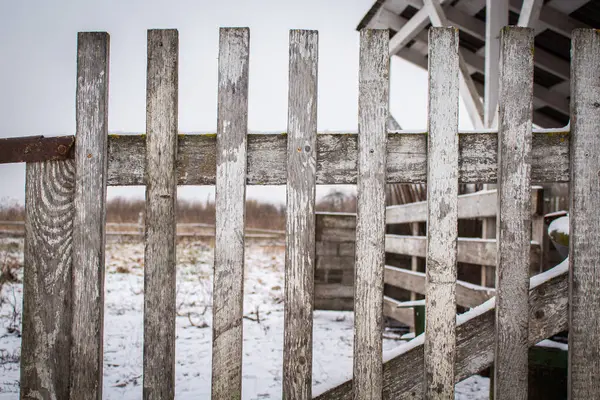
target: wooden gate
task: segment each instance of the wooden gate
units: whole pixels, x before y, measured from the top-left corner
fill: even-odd
[[[495,363],[496,400],[527,398],[527,346],[568,327],[571,399],[600,398],[600,281],[600,177],[600,33],[583,29],[573,33],[571,130],[532,132],[533,38],[531,30],[513,27],[502,30],[499,132],[458,133],[459,76],[458,29],[433,27],[429,32],[429,121],[426,133],[387,132],[389,85],[389,31],[365,30],[360,33],[359,134],[317,134],[318,32],[294,30],[290,34],[288,131],[282,135],[247,134],[249,29],[222,28],[219,46],[218,135],[178,135],[178,33],[174,30],[148,31],[147,112],[146,136],[108,136],[108,93],[109,35],[105,33],[79,33],[77,58],[76,137],[37,139],[38,147],[4,140],[2,145],[17,149],[2,161],[27,161],[24,295],[21,398],[100,399],[102,395],[105,222],[106,185],[146,185],[143,395],[146,400],[174,398],[175,340],[175,204],[177,185],[216,185],[216,209],[212,397],[216,399],[240,399],[242,380],[242,312],[244,261],[244,205],[246,185],[287,185],[286,267],[283,395],[287,400],[312,398],[312,321],[315,256],[315,184],[358,184],[358,205],[356,236],[354,379],[319,396],[324,399],[353,399],[408,398],[453,399],[455,382]],[[426,332],[408,346],[382,359],[382,334],[386,183],[428,183],[427,221]],[[498,183],[497,297],[466,316],[456,317],[458,183]],[[565,267],[530,282],[531,182],[571,182],[571,233],[569,295]]]

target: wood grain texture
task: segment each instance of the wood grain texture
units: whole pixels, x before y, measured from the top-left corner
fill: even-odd
[[[249,30],[245,28],[222,28],[220,31],[219,54],[218,111],[216,161],[217,165],[216,178],[216,228],[213,299],[212,398],[226,400],[241,398],[242,389],[243,301],[245,204],[247,160],[248,73],[249,51]]]
[[[284,312],[283,399],[312,399],[312,343],[315,252],[315,213],[317,106],[318,31],[292,30],[290,34],[289,77],[289,97],[287,155],[286,256],[285,275]]]
[[[382,398],[382,337],[381,333],[383,317],[383,273],[385,257],[384,243],[385,231],[385,196],[387,140],[386,123],[388,116],[389,78],[389,30],[374,30],[366,29],[361,31],[360,38],[359,95],[359,110],[357,208],[355,279],[355,325],[353,369],[354,379],[354,400]]]
[[[533,30],[529,28],[506,27],[501,30],[501,54],[499,108],[498,184],[498,249],[496,275],[497,298],[494,379],[494,400],[528,399],[528,315],[531,226],[531,152],[533,100],[533,41],[534,37]]]
[[[412,308],[402,307],[402,302],[386,296],[384,296],[383,305],[383,312],[385,316],[391,318],[404,324],[411,328],[414,328],[414,312]]]
[[[147,30],[147,53],[146,130],[146,182],[145,237],[144,302],[143,394],[144,400],[159,399],[173,399],[175,394],[175,340],[176,294],[176,257],[175,244],[176,222],[176,203],[177,191],[175,169],[177,148],[178,109],[178,30]]]
[[[530,320],[529,331],[529,344],[534,345],[541,340],[568,329],[568,272],[564,272],[545,282],[532,288],[529,294],[529,316]],[[455,382],[458,382],[491,366],[494,358],[495,309],[491,308],[477,316],[457,325],[457,350],[456,355]],[[391,400],[424,399],[423,345],[419,344],[390,359],[384,363],[384,375],[383,398]],[[320,400],[352,400],[352,379],[314,398]]]
[[[402,288],[420,294],[425,294],[426,280],[426,274],[419,272],[386,265],[384,279],[386,284]],[[492,288],[488,288],[461,281],[457,281],[456,290],[456,303],[464,307],[472,308],[481,304],[495,295],[495,290]]]
[[[317,184],[357,184],[357,134],[324,134],[317,135]],[[423,133],[388,133],[386,182],[391,183],[426,183],[427,151],[427,134]],[[248,156],[247,185],[286,185],[287,134],[249,134],[248,139]],[[495,183],[497,175],[497,134],[486,132],[459,133],[459,182],[464,183]],[[216,173],[216,135],[197,135],[180,135],[177,165],[178,185],[214,185]],[[569,182],[569,132],[554,132],[534,133],[532,157],[532,182]],[[109,140],[109,185],[144,185],[144,164],[145,140],[142,136],[112,135]]]
[[[455,327],[456,302],[455,295],[458,225],[458,100],[459,92],[458,69],[458,30],[454,28],[430,28],[429,33],[429,61],[428,148],[429,154],[428,161],[427,192],[428,204],[426,272],[427,276],[426,297],[426,321],[424,351],[425,395],[428,399],[454,399],[454,370],[456,334]]]
[[[570,244],[569,255],[571,274],[570,280],[569,341],[569,398],[575,400],[600,398],[600,323],[600,290],[598,279],[600,272],[600,249],[598,245],[600,238],[600,137],[597,130],[600,125],[600,41],[600,33],[596,30],[577,30],[573,32],[572,57],[571,110],[571,126],[572,132],[571,151],[570,214]]]
[[[72,236],[74,203],[74,164],[72,160],[35,163],[28,163],[26,167],[26,191],[23,304],[21,358],[20,399],[48,399],[56,400],[69,398],[70,368],[70,360],[68,356],[71,348],[72,298]]]
[[[70,399],[102,399],[103,351],[104,276],[105,246],[105,209],[107,176],[108,104],[109,34],[100,32],[78,33],[77,68],[76,112],[75,178],[75,198],[73,228],[73,263],[72,274],[73,306]]]

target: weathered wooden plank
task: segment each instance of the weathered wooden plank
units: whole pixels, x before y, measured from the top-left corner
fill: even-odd
[[[401,307],[403,303],[390,297],[385,296],[383,302],[383,312],[385,316],[391,318],[408,326],[411,328],[414,328],[414,312],[412,308]]]
[[[354,268],[355,258],[353,253],[352,255],[342,256],[319,256],[317,263],[317,269],[347,269],[351,270]]]
[[[26,191],[24,269],[20,394],[22,398],[69,399],[70,368],[70,360],[68,356],[71,348],[72,296],[72,236],[74,203],[74,164],[72,160],[35,163],[28,163],[26,167]]]
[[[430,28],[429,33],[429,68],[428,143],[427,192],[428,204],[426,272],[427,276],[426,293],[426,321],[424,350],[425,380],[425,396],[429,399],[454,399],[454,368],[456,335],[455,326],[456,303],[455,292],[457,252],[458,190],[458,94],[459,89],[458,70],[458,28]]]
[[[496,254],[497,248],[495,239],[463,238],[458,238],[457,246],[458,252],[457,261],[465,263],[492,266],[496,266]],[[420,236],[414,236],[396,235],[388,234],[386,237],[386,252],[421,257],[426,257],[426,237]],[[530,259],[532,264],[539,264],[541,249],[540,244],[536,242],[531,242]]]
[[[284,310],[283,399],[312,399],[312,344],[315,250],[315,214],[317,105],[318,31],[290,30],[289,77],[289,100],[287,154],[287,206],[286,229],[286,250]]]
[[[496,190],[484,190],[458,196],[458,219],[465,219],[495,217],[497,212],[497,199],[498,195]],[[427,201],[418,202],[386,207],[386,224],[397,224],[417,222],[425,222],[427,215]],[[542,211],[540,205],[543,205],[543,189],[538,187],[532,188],[531,199],[531,211],[532,215],[541,215]]]
[[[352,285],[328,284],[320,284],[315,286],[315,297],[320,298],[335,298],[340,297],[345,298],[349,298],[353,297],[354,289]]]
[[[499,102],[498,191],[498,229],[496,281],[497,293],[494,380],[494,399],[528,399],[528,299],[530,260],[531,220],[531,154],[533,95],[533,75],[534,65],[533,54],[534,36],[532,28],[504,27],[501,32],[500,92]]]
[[[76,108],[75,185],[75,199],[73,225],[73,259],[72,276],[73,304],[70,398],[75,399],[83,398],[102,399],[103,347],[104,280],[105,242],[105,208],[107,177],[109,38],[108,33],[96,32],[78,33]]]
[[[491,366],[494,358],[494,346],[495,312],[492,299],[490,302],[458,318],[457,331],[457,352],[455,374],[456,383]],[[568,329],[568,268],[562,268],[556,273],[548,271],[552,276],[546,281],[533,283],[529,295],[529,319],[529,344],[534,345],[541,340]],[[384,399],[396,399],[405,400],[424,399],[423,388],[424,383],[423,366],[423,356],[424,352],[422,339],[415,339],[418,341],[407,344],[404,351],[397,351],[385,357],[384,370]],[[315,397],[319,400],[352,400],[352,379]]]
[[[0,139],[0,163],[36,162],[72,159],[75,155],[73,150],[75,141],[75,136],[61,136],[55,137],[32,136],[24,137],[4,138]]]
[[[384,279],[386,284],[398,287],[421,294],[425,294],[426,278],[426,274],[419,272],[386,265]],[[495,290],[492,288],[488,288],[461,281],[457,281],[456,290],[456,301],[459,305],[470,308],[478,306],[495,295]]]
[[[600,289],[598,279],[600,272],[600,193],[599,189],[600,153],[600,137],[596,131],[600,123],[600,39],[600,33],[596,30],[577,30],[573,32],[571,100],[572,113],[571,120],[572,135],[571,148],[570,217],[570,245],[569,254],[571,273],[570,281],[569,344],[569,398],[574,400],[600,398],[600,326],[598,322],[600,318]]]
[[[361,31],[360,38],[359,95],[359,113],[357,203],[355,282],[355,303],[354,368],[354,399],[382,399],[382,341],[381,330],[383,318],[383,273],[385,257],[384,243],[385,231],[385,209],[386,151],[387,139],[386,124],[388,116],[389,78],[389,34],[387,30],[374,30],[366,29]]]
[[[146,167],[145,247],[144,296],[143,396],[145,400],[174,398],[175,388],[175,328],[176,306],[176,254],[175,247],[177,190],[175,172],[177,147],[178,111],[178,30],[148,30],[147,37],[148,63],[147,67],[146,140]]]
[[[317,184],[357,184],[357,134],[318,134],[317,139]],[[426,183],[426,171],[427,143],[426,133],[392,133],[388,135],[386,183]],[[248,164],[247,185],[286,185],[286,168],[287,134],[249,134],[248,139]],[[495,183],[497,175],[497,134],[486,132],[466,132],[459,134],[459,182],[464,183]],[[216,135],[197,135],[180,135],[177,166],[178,185],[214,185],[216,173]],[[532,156],[532,181],[537,182],[569,182],[568,162],[569,156],[568,132],[558,132],[534,133]],[[142,136],[111,135],[109,142],[109,185],[144,185],[144,140]]]
[[[220,32],[219,55],[218,113],[216,162],[217,166],[216,195],[216,229],[213,298],[212,399],[241,399],[242,386],[243,306],[244,241],[247,148],[249,28],[222,28]]]

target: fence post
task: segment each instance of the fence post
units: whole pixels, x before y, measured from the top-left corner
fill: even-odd
[[[26,190],[24,272],[20,389],[22,398],[38,398],[69,399],[69,388],[71,367],[69,357],[71,346],[72,301],[72,258],[74,183],[74,163],[70,160],[33,163],[26,163]]]
[[[600,125],[600,42],[600,32],[591,29],[573,31],[572,39],[571,124],[570,151],[570,238],[569,261],[570,266],[569,331],[569,398],[573,400],[596,399],[600,398],[600,325],[600,280],[600,196],[600,137],[597,130]]]
[[[317,31],[291,30],[290,35],[288,136],[287,143],[287,200],[284,317],[283,392],[283,399],[312,399],[312,343],[315,254],[315,199],[316,163],[318,35]]]
[[[218,114],[217,131],[216,222],[213,295],[213,343],[212,366],[212,399],[241,399],[242,389],[243,302],[245,201],[246,189],[247,156],[248,65],[249,57],[249,30],[245,28],[222,28],[220,32],[219,51]]]
[[[107,171],[109,34],[100,32],[78,33],[76,112],[75,181],[75,196],[73,230],[73,307],[70,399],[102,399],[103,351],[104,297],[106,195]]]
[[[389,30],[362,29],[360,37],[359,110],[358,158],[356,251],[355,258],[355,327],[353,368],[354,380],[354,400],[369,399],[376,400],[382,398],[382,338],[381,331],[383,324],[383,278],[385,258],[385,194],[387,155],[387,129],[389,89]]]
[[[529,282],[531,239],[531,159],[532,137],[533,61],[533,30],[528,28],[506,27],[501,31],[501,48],[498,153],[498,222],[496,284],[496,321],[494,387],[494,400],[527,399],[528,381],[529,295]]]
[[[427,222],[426,297],[426,317],[424,350],[425,398],[430,399],[454,399],[454,378],[456,339],[456,308],[455,289],[457,270],[458,174],[458,119],[459,81],[458,28],[429,28],[429,76],[427,194],[428,208]]]
[[[143,396],[145,400],[174,398],[175,390],[176,255],[175,237],[176,223],[176,169],[178,114],[178,30],[148,30],[147,35],[147,50],[146,157],[145,253],[144,270],[144,332],[143,355]]]

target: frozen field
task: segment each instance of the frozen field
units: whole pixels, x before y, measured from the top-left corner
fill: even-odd
[[[243,387],[243,399],[281,399],[283,322],[284,246],[280,243],[256,243],[247,245],[246,252]],[[104,399],[140,399],[142,395],[143,287],[143,244],[110,242],[107,246],[106,266],[104,385]],[[176,395],[178,399],[210,399],[212,266],[213,252],[208,245],[197,241],[178,244],[177,326]],[[313,384],[316,391],[341,381],[352,374],[353,316],[351,312],[316,311],[314,317],[314,343]],[[20,313],[22,300],[22,283],[4,284],[2,291],[3,304],[0,310],[0,400],[18,398],[19,384]],[[489,379],[473,377],[457,385],[457,399],[488,399]],[[0,262],[22,262],[23,242],[19,239],[0,239]],[[389,350],[404,342],[392,339],[384,339],[384,351]],[[18,270],[18,277],[22,279],[22,271]]]

